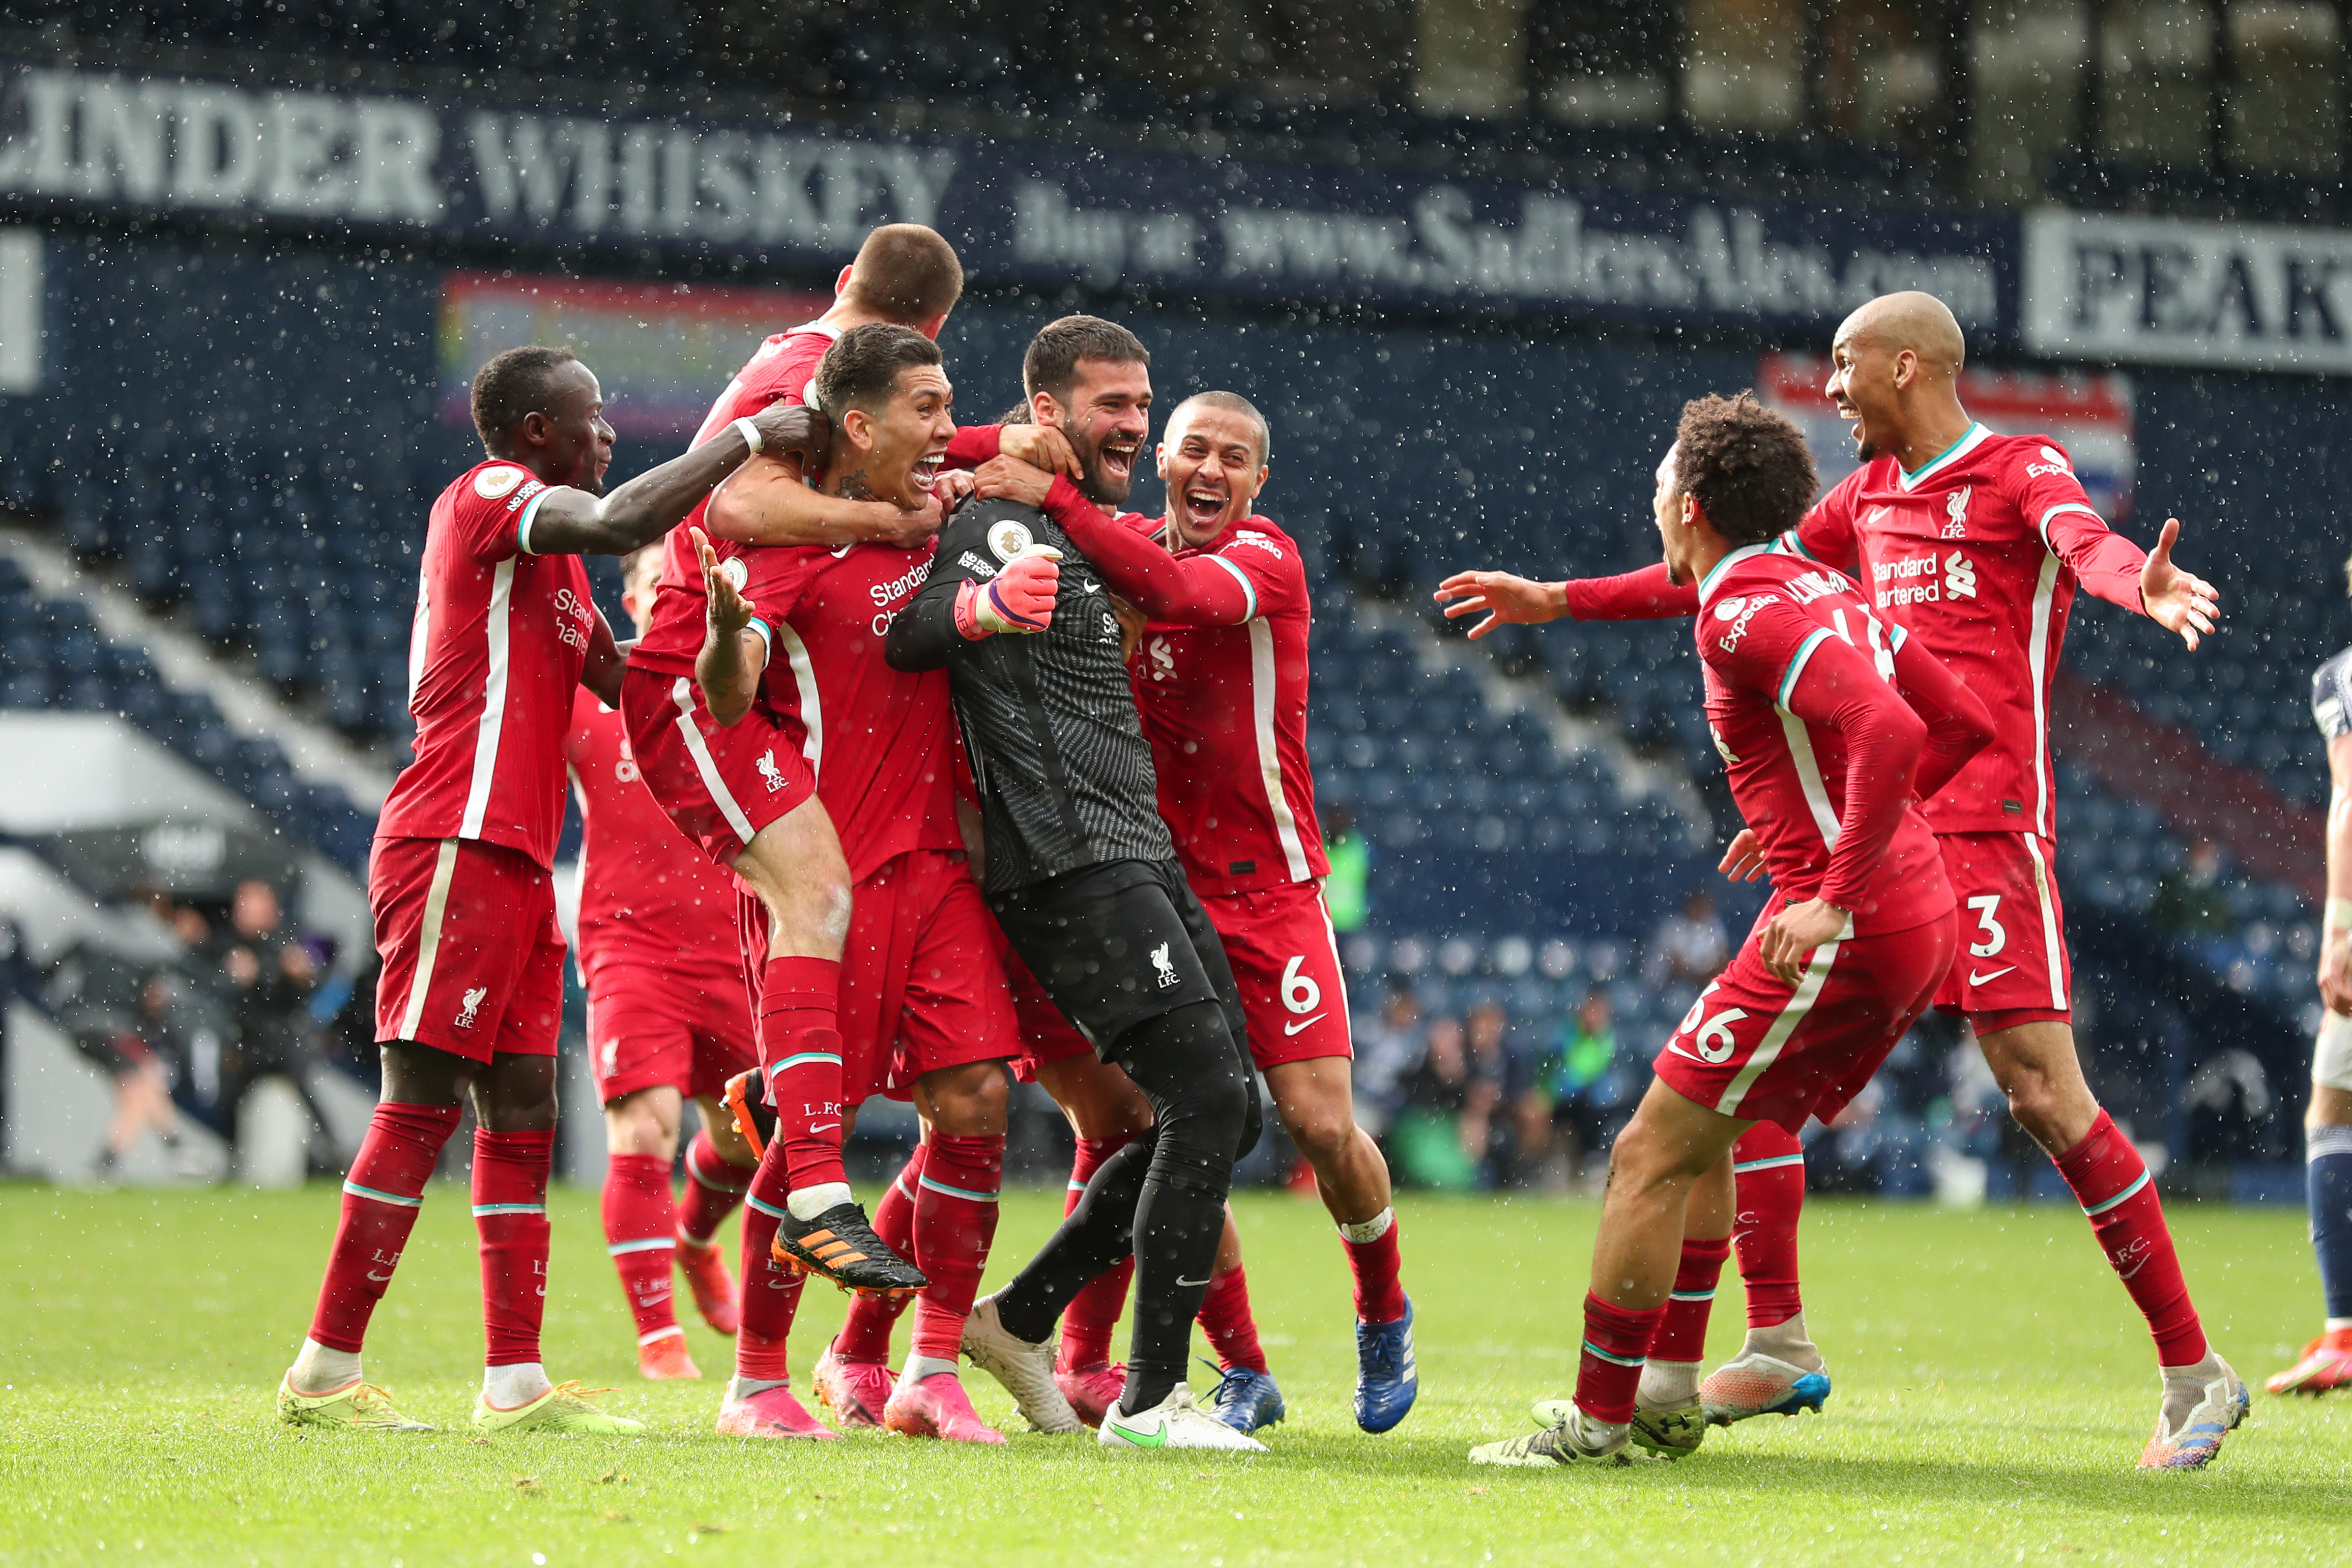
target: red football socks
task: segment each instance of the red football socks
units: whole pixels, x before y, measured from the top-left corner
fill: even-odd
[[[1685,1238],[1673,1289],[1649,1354],[1660,1362],[1696,1362],[1705,1355],[1706,1335],[1717,1285],[1731,1247],[1730,1237],[1706,1239]]]
[[[1803,1147],[1797,1136],[1769,1121],[1759,1121],[1739,1138],[1733,1150],[1736,1188],[1734,1244],[1747,1298],[1747,1321],[1750,1329],[1771,1327],[1801,1311],[1797,1236],[1805,1194]]]
[[[1589,1292],[1584,1302],[1584,1332],[1574,1398],[1575,1405],[1593,1420],[1622,1426],[1632,1421],[1641,1375],[1651,1344],[1666,1311],[1665,1306],[1637,1311],[1615,1308]]]
[[[722,1159],[706,1131],[698,1131],[688,1147],[685,1159],[686,1184],[684,1194],[677,1205],[678,1237],[698,1245],[709,1245],[726,1218],[739,1205],[752,1176],[752,1170],[733,1165]]]
[[[2203,1361],[2209,1348],[2187,1289],[2154,1184],[2140,1154],[2103,1110],[2081,1142],[2056,1158],[2055,1164],[2088,1217],[2109,1262],[2147,1319],[2163,1366],[2188,1366]]]
[[[603,1191],[602,1215],[610,1253],[629,1304],[641,1346],[667,1335],[682,1333],[673,1308],[673,1263],[677,1226],[668,1162],[652,1154],[610,1154]]]
[[[359,1353],[371,1315],[387,1288],[415,1224],[425,1184],[460,1118],[459,1107],[379,1102],[344,1184],[341,1213],[309,1337],[327,1349]]]
[[[1089,1282],[1064,1310],[1057,1369],[1067,1373],[1108,1365],[1110,1345],[1129,1294],[1134,1265],[1131,1254]],[[1065,1205],[1066,1216],[1074,1209],[1097,1169],[1130,1139],[1089,1140],[1078,1139]]]
[[[746,1195],[740,1239],[740,1324],[737,1338],[735,1363],[737,1377],[749,1381],[780,1384],[788,1380],[788,1339],[806,1276],[775,1262],[771,1252],[780,1219],[787,1214],[788,1186],[782,1144],[771,1142]]]
[[[806,957],[769,958],[762,969],[759,1026],[761,1056],[769,1074],[772,1102],[779,1117],[775,1142],[783,1149],[792,1190],[847,1182],[842,1160],[842,1043],[837,1031],[838,961]]]
[[[892,1332],[909,1299],[903,1297],[856,1296],[852,1297],[842,1329],[832,1344],[836,1354],[845,1360],[887,1363]],[[902,1258],[912,1258],[916,1233],[917,1193],[929,1146],[919,1142],[906,1164],[877,1206],[871,1222],[877,1236]]]
[[[1196,1318],[1223,1371],[1239,1368],[1264,1374],[1267,1370],[1249,1302],[1244,1267],[1238,1265],[1231,1271],[1213,1276],[1205,1290]]]
[[[477,1129],[472,1179],[473,1213],[479,1237],[488,1366],[534,1363],[541,1361],[540,1338],[544,1309],[550,1229],[544,1207],[554,1136],[553,1131],[496,1132]]]
[[[1402,1319],[1407,1309],[1406,1297],[1401,1284],[1398,1226],[1391,1210],[1382,1212],[1381,1232],[1368,1240],[1358,1241],[1349,1235],[1349,1226],[1341,1226],[1343,1244],[1353,1280],[1356,1316],[1364,1323],[1391,1323]]]
[[[913,1225],[914,1260],[929,1282],[917,1299],[912,1346],[916,1355],[954,1363],[997,1225],[1004,1143],[1003,1135],[954,1136],[933,1132],[928,1140],[929,1155],[919,1174]]]

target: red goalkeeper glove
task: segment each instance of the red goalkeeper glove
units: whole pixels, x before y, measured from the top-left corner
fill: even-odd
[[[1059,552],[1047,546],[1033,545],[987,584],[969,580],[960,586],[952,614],[956,629],[966,640],[975,640],[1002,632],[1034,634],[1046,630],[1056,605]]]

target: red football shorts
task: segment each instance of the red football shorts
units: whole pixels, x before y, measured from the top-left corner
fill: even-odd
[[[925,1073],[979,1061],[1011,1060],[1022,1053],[1021,1035],[1004,971],[1003,941],[961,851],[916,850],[894,858],[853,890],[851,926],[844,949],[836,1019],[842,1041],[844,1102],[854,1106],[878,1093],[904,1100]],[[746,893],[740,900],[746,973],[757,977],[766,961],[765,919],[761,906]]]
[[[754,1023],[740,968],[720,966],[682,967],[628,962],[605,962],[587,973],[589,1055],[600,1102],[606,1103],[649,1087],[669,1086],[689,1098],[720,1098],[728,1079],[758,1065]]]
[[[1315,882],[1305,880],[1263,889],[1202,898],[1202,903],[1219,935],[1234,972],[1245,1017],[1250,1054],[1259,1069],[1302,1059],[1352,1056],[1350,1019],[1333,930]]]
[[[1968,1015],[1980,1035],[2038,1021],[2071,1021],[2071,968],[2063,936],[2063,917],[2050,841],[2026,832],[1938,835],[1946,876],[1958,903],[1958,952],[1934,1005],[1941,1011]]]
[[[1814,950],[1795,988],[1771,976],[1759,959],[1760,921],[1726,970],[1702,994],[1652,1064],[1660,1080],[1696,1103],[1746,1121],[1769,1121],[1796,1134],[1811,1114],[1829,1121],[1857,1093],[1933,998],[1955,952],[1955,920],[1948,915],[1909,930],[1829,942]]]
[[[1021,959],[1000,936],[999,941],[1018,1025],[1022,1052],[1013,1064],[1016,1078],[1024,1082],[1036,1082],[1040,1068],[1079,1057],[1095,1058],[1095,1050],[1047,994]]]
[[[814,793],[814,774],[802,752],[803,734],[799,725],[760,702],[734,727],[720,726],[709,713],[693,679],[630,667],[624,673],[622,710],[632,750],[645,782],[666,813],[718,865],[730,868],[761,828],[789,814]]]
[[[498,1054],[555,1055],[561,1023],[565,943],[557,923],[551,873],[520,851],[470,839],[379,838],[373,847],[369,875],[370,901],[382,967],[378,980],[376,1039],[414,1041],[485,1064]]]

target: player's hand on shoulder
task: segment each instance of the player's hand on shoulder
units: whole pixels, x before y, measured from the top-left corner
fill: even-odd
[[[984,463],[973,475],[976,494],[986,500],[1004,499],[1042,510],[1055,475],[1020,458],[1002,455]]]
[[[2212,634],[2218,616],[2218,592],[2211,584],[2179,568],[2172,560],[2172,551],[2181,531],[2179,519],[2168,518],[2156,546],[2148,554],[2141,573],[2140,583],[2144,611],[2149,617],[2181,637],[2189,649],[2199,648],[2202,636]]]
[[[943,525],[950,507],[944,502],[942,493],[936,490],[918,508],[908,511],[889,501],[871,501],[859,503],[867,509],[872,519],[870,542],[889,544],[901,548],[912,548],[935,536]]]
[[[999,456],[1013,458],[1048,473],[1065,473],[1075,481],[1084,477],[1083,468],[1070,443],[1059,428],[1032,425],[1006,425],[1000,427]]]
[[[753,605],[740,593],[748,577],[748,570],[740,557],[720,561],[704,531],[698,527],[689,530],[702,570],[707,601],[707,619],[710,631],[724,639],[742,633],[755,615]]]
[[[1484,612],[1486,617],[1470,628],[1468,636],[1474,639],[1483,637],[1499,624],[1541,624],[1566,615],[1566,598],[1563,584],[1538,583],[1505,573],[1468,572],[1453,574],[1439,584],[1433,595],[1449,620]]]
[[[772,403],[751,417],[761,435],[762,454],[781,458],[790,452],[802,457],[803,469],[814,469],[826,457],[831,433],[829,418],[820,410],[802,404]]]
[[[941,472],[934,482],[932,494],[939,499],[944,513],[950,515],[974,494],[975,487],[974,476],[971,470],[954,469]]]

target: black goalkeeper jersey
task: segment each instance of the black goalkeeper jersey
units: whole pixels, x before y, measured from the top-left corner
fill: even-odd
[[[1062,531],[1039,510],[1007,500],[971,501],[957,511],[941,532],[929,582],[891,626],[886,651],[888,663],[900,669],[949,668],[953,702],[979,793],[986,846],[984,890],[996,895],[1098,863],[1125,859],[1170,860],[1176,851],[1156,807],[1156,779],[1120,651],[1120,629],[1101,576]],[[951,608],[961,583],[988,580],[1034,542],[1061,552],[1055,610],[1048,630],[1032,635],[1004,633],[969,642],[955,632]]]

